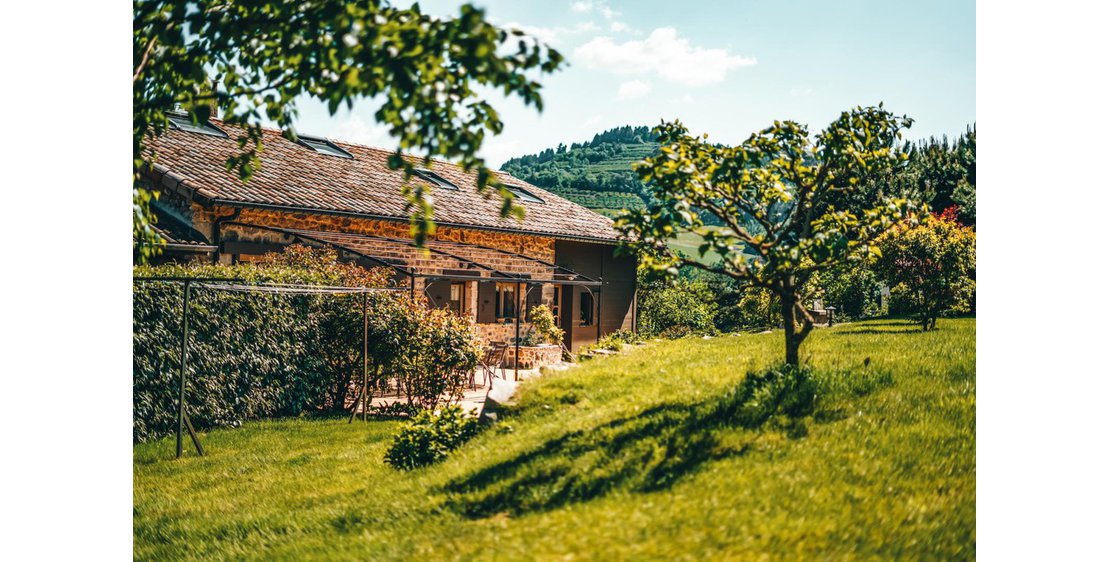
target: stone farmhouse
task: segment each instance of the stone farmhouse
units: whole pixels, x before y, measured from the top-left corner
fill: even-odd
[[[435,162],[411,179],[431,186],[437,230],[421,250],[412,241],[405,198],[401,194],[404,173],[388,168],[389,151],[330,139],[300,136],[298,143],[284,138],[279,130],[265,130],[260,168],[246,184],[225,165],[228,157],[238,153],[238,130],[216,119],[197,125],[183,117],[171,116],[172,129],[149,143],[156,156],[154,165],[142,173],[142,182],[160,195],[153,205],[158,228],[168,241],[161,260],[208,260],[221,263],[245,262],[293,243],[337,249],[342,258],[370,267],[392,267],[401,286],[407,285],[413,295],[425,295],[430,306],[446,307],[474,320],[478,334],[487,341],[511,341],[517,317],[526,329],[531,308],[543,302],[551,308],[566,334],[565,345],[572,350],[619,329],[632,329],[636,312],[636,259],[614,256],[618,236],[610,219],[505,173],[496,173],[527,212],[523,220],[500,217],[500,198],[494,192],[488,198],[477,192],[475,175],[447,162]]]

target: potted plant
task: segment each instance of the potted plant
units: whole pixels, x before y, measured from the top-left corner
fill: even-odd
[[[559,328],[551,311],[547,306],[542,304],[530,309],[531,326],[525,334],[520,337],[519,341],[521,366],[525,368],[538,367],[560,362],[562,358],[562,340],[565,332]]]

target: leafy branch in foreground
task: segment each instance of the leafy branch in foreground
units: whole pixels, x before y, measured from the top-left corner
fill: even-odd
[[[296,138],[292,128],[299,100],[313,99],[325,102],[331,114],[363,97],[380,104],[374,116],[399,143],[390,165],[410,175],[415,164],[400,155],[405,151],[424,158],[439,157],[456,162],[468,171],[476,170],[480,192],[491,186],[503,197],[502,215],[522,214],[509,191],[499,184],[478,153],[488,133],[499,134],[504,126],[497,111],[477,94],[475,87],[492,88],[542,110],[541,86],[528,74],[553,72],[564,63],[561,54],[516,30],[506,30],[489,23],[483,11],[465,3],[455,19],[438,19],[422,13],[418,4],[402,9],[378,0],[267,0],[248,2],[221,0],[136,0],[133,13],[133,126],[135,243],[142,246],[158,242],[159,237],[150,228],[149,193],[138,184],[139,172],[157,158],[147,147],[147,138],[163,134],[169,126],[167,113],[183,107],[199,123],[219,109],[225,122],[245,128],[236,140],[241,151],[226,162],[246,182],[259,165],[263,123],[268,120]],[[433,229],[432,202],[421,186],[408,189],[414,235],[419,243]]]
[[[664,123],[654,129],[662,145],[659,152],[636,165],[636,171],[649,186],[654,200],[645,211],[627,211],[616,220],[625,240],[624,251],[640,251],[646,268],[659,274],[677,276],[679,266],[693,267],[732,277],[744,287],[761,287],[778,295],[784,323],[786,362],[797,366],[799,347],[813,328],[813,319],[804,305],[802,288],[813,273],[878,253],[874,239],[903,219],[915,220],[917,205],[905,198],[877,197],[870,201],[851,196],[871,177],[892,171],[903,164],[906,157],[895,149],[903,129],[911,127],[912,119],[893,115],[881,106],[848,110],[813,139],[805,126],[791,121],[777,122],[734,147],[709,143],[704,136],[694,138],[680,122]],[[698,250],[702,256],[713,250],[724,258],[710,265],[675,252],[667,243],[683,232],[694,232],[703,240]],[[704,229],[703,215],[715,217],[725,226],[718,229]]]

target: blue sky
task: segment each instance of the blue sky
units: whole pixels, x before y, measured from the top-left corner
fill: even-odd
[[[543,113],[495,93],[491,98],[506,123],[504,133],[487,141],[482,153],[495,167],[508,158],[590,138],[597,132],[619,125],[649,125],[680,118],[693,133],[707,133],[713,141],[733,144],[778,118],[806,122],[815,133],[850,106],[884,103],[889,109],[917,120],[907,138],[958,134],[975,121],[975,5],[973,1],[883,2],[866,0],[828,1],[735,1],[731,2],[580,0],[531,1],[476,0],[496,24],[520,28],[546,41],[569,59],[567,68],[542,78],[545,109]],[[374,103],[368,101],[330,117],[322,104],[301,101],[298,131],[374,145],[396,146],[373,120]],[[459,1],[420,2],[425,12],[441,16],[457,14]]]

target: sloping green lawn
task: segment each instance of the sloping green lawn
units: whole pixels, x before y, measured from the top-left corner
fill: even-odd
[[[257,423],[202,435],[209,456],[173,460],[173,439],[134,447],[134,543],[136,559],[396,560],[423,559],[801,559],[973,559],[975,555],[975,320],[941,320],[938,331],[922,334],[906,321],[882,320],[814,331],[801,352],[817,370],[823,389],[815,413],[798,423],[772,423],[757,431],[705,423],[704,413],[752,369],[772,364],[781,354],[781,333],[656,342],[526,384],[519,405],[490,430],[463,446],[442,464],[410,472],[394,472],[381,461],[397,421],[346,424],[346,420],[288,420]]]

